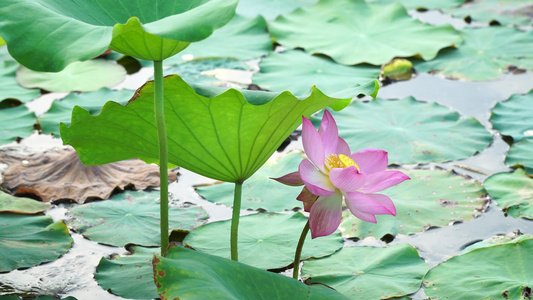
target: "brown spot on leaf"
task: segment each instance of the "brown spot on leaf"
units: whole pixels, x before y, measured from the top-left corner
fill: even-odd
[[[158,275],[161,277],[165,276],[165,272],[161,270],[159,272],[158,270]]]

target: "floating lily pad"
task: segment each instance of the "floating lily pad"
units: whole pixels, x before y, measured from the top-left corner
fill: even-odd
[[[399,2],[401,4],[407,9],[413,10],[414,9],[425,9],[429,10],[434,9],[440,9],[456,7],[464,4],[466,0],[433,0],[429,1],[411,0],[365,0],[369,3],[378,4],[390,4],[395,2]]]
[[[531,15],[533,4],[532,0],[478,0],[474,1],[470,1],[462,7],[444,10],[445,12],[457,17],[469,18],[473,21],[490,23],[495,21],[503,25],[531,25],[533,21]]]
[[[120,247],[129,244],[148,246],[160,246],[159,234],[160,226],[158,196],[160,192],[132,192],[128,191],[117,195],[107,201],[94,202],[73,208],[69,214],[71,218],[68,224],[76,231],[96,242]],[[189,231],[203,223],[207,220],[207,215],[204,210],[198,207],[169,207],[169,229],[179,229]]]
[[[497,235],[479,242],[477,242],[465,248],[461,253],[462,254],[466,253],[479,248],[483,248],[492,246],[497,245],[505,244],[511,242],[518,242],[524,239],[529,239],[533,236],[529,235],[523,235],[518,231],[513,232],[503,235]]]
[[[221,68],[225,69],[244,70],[249,70],[250,66],[243,62],[235,59],[227,58],[203,58],[179,64],[164,70],[164,75],[177,74],[186,82],[190,84],[201,85],[214,85],[215,82],[221,82],[216,78],[211,76],[207,76],[201,73]]]
[[[519,143],[514,144],[510,147],[509,152],[505,159],[505,164],[514,167],[524,167],[529,174],[533,174],[533,156],[530,154],[533,153],[533,138],[528,138]]]
[[[83,62],[74,62],[61,71],[56,73],[50,72],[40,72],[34,71],[22,66],[17,70],[16,77],[19,84],[24,87],[29,88],[38,88],[53,92],[88,91],[95,91],[105,87],[112,87],[117,85],[123,81],[127,74],[123,66],[110,61],[100,60],[91,60]]]
[[[255,299],[259,300],[284,299],[298,300],[341,299],[349,299],[339,293],[322,285],[313,285],[309,286],[299,281],[280,274],[273,273],[223,258],[202,253],[185,248],[175,246],[168,249],[166,257],[154,256],[154,275],[159,295],[165,300],[174,299],[202,300],[207,299]]]
[[[11,54],[22,64],[33,70],[57,72],[72,62],[88,60],[104,53],[108,48],[127,55],[146,60],[160,61],[181,51],[191,43],[206,38],[217,28],[221,27],[233,17],[238,0],[206,0],[202,1],[186,0],[172,0],[154,4],[152,0],[141,0],[133,1],[117,0],[72,2],[58,4],[56,0],[27,1],[23,0],[4,0],[0,9],[1,22],[0,33],[7,43]]]
[[[453,257],[447,261],[431,269],[424,278],[424,291],[429,297],[455,299],[459,300],[476,299],[528,299],[523,295],[530,295],[533,287],[533,271],[531,267],[531,261],[533,261],[533,235],[526,239],[518,239],[506,244],[477,249],[462,255]]]
[[[2,83],[0,86],[0,102],[6,99],[14,99],[19,101],[25,103],[36,98],[40,95],[40,91],[37,89],[29,89],[25,88],[18,84],[15,77],[15,72],[20,65],[14,61],[8,60],[6,61],[0,61],[0,80]]]
[[[154,254],[160,253],[160,248],[149,248],[132,246],[132,250],[133,254],[112,259],[102,258],[96,268],[95,278],[98,283],[103,289],[120,296],[124,298],[133,299],[151,299],[159,297],[154,282],[154,278],[152,262]]]
[[[296,198],[302,190],[285,186],[271,179],[279,177],[298,170],[298,166],[303,158],[301,154],[293,152],[286,155],[276,161],[269,161],[264,165],[251,177],[243,184],[241,209],[262,209],[271,212],[279,212],[296,208],[302,206],[301,202],[297,201]],[[231,183],[221,183],[208,186],[197,187],[197,192],[206,199],[211,202],[223,204],[229,207],[233,206],[234,191],[235,185]]]
[[[512,95],[506,102],[498,102],[492,110],[492,112],[490,120],[493,125],[494,129],[499,131],[502,135],[511,136],[514,142],[519,142],[524,138],[533,136],[533,118],[530,117],[533,115],[533,90],[524,95]]]
[[[22,214],[34,214],[42,212],[48,209],[50,206],[49,204],[41,202],[28,198],[20,197],[16,197],[0,191],[0,212],[10,212]]]
[[[429,267],[419,256],[415,248],[408,244],[399,244],[387,248],[365,247],[346,247],[331,256],[320,259],[314,259],[304,262],[302,270],[302,277],[309,283],[321,283],[333,288],[351,299],[381,299],[397,297],[412,293],[418,290]]]
[[[309,55],[301,51],[293,51],[289,50],[281,53],[271,53],[266,58],[262,59],[259,65],[261,71],[254,74],[252,81],[264,89],[275,91],[281,91],[288,90],[297,95],[302,95],[308,93],[313,85],[317,87],[326,94],[330,95],[334,93],[348,88],[356,84],[365,83],[377,78],[381,69],[371,66],[348,66],[340,65],[324,57]],[[345,95],[348,97],[354,97],[358,95]]]
[[[369,236],[380,238],[387,234],[395,235],[400,234],[414,234],[435,226],[445,226],[457,221],[465,222],[478,216],[486,209],[488,202],[485,191],[479,182],[467,179],[449,172],[437,170],[401,170],[412,179],[404,182],[400,185],[387,189],[382,193],[389,196],[395,204],[397,211],[397,216],[383,215],[377,216],[377,224],[365,222],[356,218],[348,211],[344,211],[341,226],[344,235],[350,238],[358,238],[362,239]]]
[[[34,125],[36,122],[36,118],[34,113],[29,111],[25,106],[19,106],[17,107],[0,109],[0,145],[12,142],[17,140],[17,139],[26,137],[32,134],[34,130]]]
[[[73,108],[77,105],[87,110],[93,115],[99,114],[104,104],[109,101],[112,100],[118,103],[125,104],[133,96],[134,92],[133,90],[111,90],[107,88],[103,88],[95,92],[77,93],[71,93],[61,100],[53,102],[49,110],[44,114],[38,118],[43,133],[49,134],[51,133],[57,136],[59,135],[59,123],[71,124],[70,123]]]
[[[276,0],[240,0],[236,10],[236,12],[240,15],[248,17],[255,17],[258,15],[262,15],[266,19],[270,21],[276,18],[277,16],[289,13],[298,8],[302,7],[306,7],[317,3],[319,0],[286,0],[282,1]]]
[[[331,112],[338,124],[339,130],[339,135],[345,139],[353,151],[365,148],[383,149],[389,152],[389,163],[409,164],[447,161],[467,158],[485,149],[492,142],[492,136],[475,118],[461,118],[460,114],[436,103],[417,102],[412,96],[399,100],[387,100],[379,99],[369,102],[356,101],[340,112]]]
[[[268,159],[282,143],[302,122],[302,115],[307,116],[329,105],[336,104],[340,109],[349,103],[349,99],[330,98],[316,89],[306,98],[301,100],[287,92],[279,94],[245,91],[246,97],[241,91],[229,89],[220,94],[211,93],[209,89],[198,88],[199,93],[186,84],[178,75],[164,77],[165,95],[165,112],[168,131],[168,144],[169,162],[207,177],[228,182],[241,182],[253,175]],[[149,163],[159,162],[157,136],[153,102],[154,92],[153,82],[149,82],[137,91],[137,98],[131,101],[126,107],[113,102],[107,102],[99,116],[93,117],[84,109],[76,107],[73,112],[73,120],[70,128],[63,124],[60,129],[63,142],[76,148],[82,162],[86,164],[102,164],[132,158],[139,158]]]
[[[440,52],[438,57],[430,61],[420,62],[415,64],[415,69],[420,72],[429,72],[440,73],[453,78],[476,80],[491,80],[498,79],[502,74],[506,72],[509,66],[515,66],[521,68],[529,68],[523,62],[530,65],[533,58],[533,53],[527,49],[533,48],[533,31],[528,31],[524,32],[517,29],[497,26],[482,28],[466,28],[461,32],[464,37],[464,42],[459,48],[447,48]]]
[[[306,52],[326,54],[341,64],[352,65],[366,62],[375,65],[380,65],[389,61],[395,57],[409,57],[417,55],[426,60],[433,59],[441,48],[460,44],[461,37],[452,26],[448,25],[437,27],[422,23],[410,17],[403,6],[398,3],[385,6],[368,4],[363,0],[321,0],[317,5],[300,9],[290,14],[281,16],[268,25],[270,32],[277,42],[288,48],[304,48]]]
[[[199,58],[216,57],[223,58],[223,57],[241,60],[248,60],[260,57],[267,54],[272,49],[273,43],[267,30],[265,21],[262,17],[258,16],[253,19],[249,19],[236,15],[229,23],[204,40],[192,44],[181,52],[181,54],[165,60],[165,64],[170,64],[180,62],[183,55],[192,55],[195,59]]]
[[[533,178],[529,177],[525,171],[525,170],[519,168],[512,173],[498,173],[491,176],[484,181],[484,186],[489,194],[498,204],[506,214],[516,218],[520,217],[522,218],[533,219]]]
[[[271,214],[262,213],[240,217],[239,243],[239,261],[258,268],[267,269],[276,269],[286,267],[294,261],[294,253],[302,230],[308,219],[300,213],[290,214]],[[226,237],[230,236],[231,219],[227,221],[215,222],[204,225],[196,229],[185,237],[184,244],[189,246],[201,252],[226,258],[230,258],[230,243]],[[330,255],[342,247],[344,241],[338,232],[329,236],[317,239],[311,239],[310,235],[307,236],[302,253],[302,260],[311,257],[321,257]]]
[[[15,269],[31,267],[46,262],[52,261],[64,254],[70,249],[73,241],[69,234],[67,226],[62,221],[54,222],[49,216],[31,216],[7,213],[0,213],[0,255],[0,272],[7,272]]]

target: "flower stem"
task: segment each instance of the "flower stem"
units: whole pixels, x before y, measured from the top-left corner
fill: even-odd
[[[242,182],[236,182],[235,185],[234,196],[232,216],[231,227],[231,235],[230,239],[231,253],[231,259],[238,262],[238,230],[240,214],[241,203],[242,189]]]
[[[295,253],[293,276],[294,279],[298,280],[299,275],[299,271],[301,254],[306,237],[310,227],[309,226],[309,222],[308,220],[302,231]]]
[[[159,161],[160,183],[160,223],[161,245],[161,255],[163,255],[169,244],[169,240],[168,235],[169,231],[168,216],[168,156],[167,135],[164,111],[164,95],[163,72],[163,61],[154,61],[154,107],[159,147]]]

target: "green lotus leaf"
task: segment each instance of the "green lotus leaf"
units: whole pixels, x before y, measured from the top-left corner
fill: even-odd
[[[477,0],[458,8],[446,9],[443,11],[456,17],[468,18],[473,21],[478,22],[485,22],[490,23],[495,21],[503,25],[531,25],[532,21],[530,12],[533,5],[533,0],[507,0],[503,1],[499,0]]]
[[[403,5],[407,9],[411,10],[418,9],[425,9],[429,10],[434,9],[442,9],[455,7],[460,6],[465,3],[466,0],[434,0],[430,1],[410,0],[366,0],[366,2],[374,4],[392,4],[390,3],[398,2]]]
[[[266,58],[262,59],[259,65],[261,71],[253,75],[252,81],[264,89],[276,91],[281,91],[288,90],[297,95],[309,93],[310,87],[314,85],[326,94],[330,95],[336,92],[347,89],[356,84],[364,83],[378,78],[380,72],[379,68],[371,66],[348,66],[340,65],[324,57],[309,55],[301,51],[290,50],[280,53],[271,52]],[[356,97],[357,95],[346,95],[346,97]]]
[[[0,46],[6,45],[5,41],[0,35]]]
[[[285,267],[294,262],[294,253],[302,230],[307,222],[307,218],[300,213],[288,214],[272,214],[261,213],[240,217],[239,244],[239,261],[252,266],[264,269],[277,269]],[[228,240],[220,237],[230,237],[231,220],[206,224],[194,230],[184,238],[184,244],[200,252],[223,257],[230,259],[230,244]],[[330,255],[342,247],[344,241],[339,232],[320,239],[311,239],[310,235],[307,236],[302,252],[302,260],[311,257],[321,257]]]
[[[35,113],[29,111],[25,106],[18,106],[12,108],[0,109],[0,145],[3,144],[9,143],[18,139],[26,137],[32,134],[34,130],[34,125],[36,121]]]
[[[265,210],[271,212],[280,212],[286,210],[290,210],[298,207],[302,207],[302,203],[296,200],[296,198],[302,190],[293,188],[287,187],[271,179],[296,171],[303,157],[300,153],[293,152],[286,155],[278,160],[274,161],[269,160],[252,176],[248,179],[243,187],[241,208],[244,209]],[[196,188],[197,192],[208,201],[225,205],[229,207],[233,206],[234,190],[234,184],[228,183],[214,184],[216,185],[201,186]]]
[[[533,178],[529,177],[524,169],[518,169],[511,173],[499,173],[489,176],[484,182],[484,186],[489,194],[498,204],[506,214],[516,218],[520,217],[522,218],[533,219]]]
[[[464,254],[473,250],[480,248],[490,247],[491,246],[505,244],[511,242],[515,243],[525,239],[531,239],[532,235],[522,235],[518,230],[514,232],[503,235],[497,235],[484,240],[473,244],[465,248],[460,254]]]
[[[461,118],[459,114],[444,106],[434,103],[417,102],[412,96],[399,100],[388,100],[378,99],[368,102],[355,101],[346,108],[339,112],[332,112],[333,117],[337,120],[340,136],[344,138],[353,151],[368,148],[382,149],[389,152],[389,163],[409,164],[448,161],[466,158],[485,149],[492,142],[492,136],[475,118]]]
[[[411,170],[407,171],[401,170],[412,179],[381,192],[389,196],[395,204],[397,211],[397,216],[385,215],[378,215],[376,224],[362,221],[353,216],[349,211],[343,211],[343,220],[340,226],[343,234],[349,238],[363,238],[371,236],[379,239],[387,234],[395,235],[400,234],[408,235],[423,231],[431,227],[442,227],[457,221],[464,222],[472,219],[478,216],[487,208],[488,202],[485,191],[479,182],[455,175],[451,172],[436,170]]]
[[[268,33],[265,20],[262,17],[258,16],[253,19],[249,19],[236,15],[229,23],[204,40],[192,44],[180,53],[180,55],[165,60],[165,64],[180,63],[183,55],[192,55],[195,59],[199,58],[214,57],[223,57],[232,58],[240,60],[248,60],[260,57],[267,54],[273,48],[273,42]]]
[[[211,85],[215,86],[217,82],[220,83],[221,81],[214,77],[202,74],[203,72],[218,69],[246,70],[250,70],[250,66],[243,62],[232,58],[204,58],[200,59],[196,59],[191,61],[178,64],[164,70],[164,75],[178,74],[183,80],[189,84],[202,85]]]
[[[375,65],[380,65],[389,61],[395,57],[409,57],[417,55],[426,60],[433,59],[441,48],[460,44],[461,38],[454,28],[449,25],[435,27],[418,21],[410,17],[403,6],[397,3],[385,6],[368,4],[363,0],[321,0],[317,5],[299,9],[290,14],[281,16],[268,25],[271,34],[278,43],[289,48],[304,48],[306,52],[325,54],[341,64],[352,65],[366,62]]]
[[[61,100],[53,102],[49,110],[44,115],[37,117],[43,133],[50,134],[59,135],[59,124],[61,123],[70,124],[71,117],[73,108],[77,105],[89,111],[90,114],[95,115],[99,114],[103,106],[107,101],[112,100],[121,104],[126,104],[129,99],[133,96],[134,92],[133,90],[111,90],[107,88],[103,88],[95,92],[77,93],[71,93]]]
[[[15,77],[15,72],[20,65],[14,61],[6,60],[8,61],[0,61],[0,80],[2,83],[0,86],[0,102],[6,99],[15,99],[23,103],[25,103],[36,98],[40,95],[40,91],[37,89],[28,89],[23,87],[19,85]]]
[[[17,71],[16,77],[19,84],[24,87],[29,88],[38,88],[53,92],[62,92],[79,91],[83,92],[90,91],[95,91],[105,87],[109,88],[117,85],[123,81],[127,74],[125,69],[121,65],[111,62],[103,60],[89,60],[91,61],[75,62],[69,65],[60,72],[38,72],[21,66]]]
[[[9,271],[20,268],[26,268],[52,261],[56,259],[67,252],[71,247],[73,240],[70,236],[68,228],[62,221],[54,222],[50,216],[33,216],[5,213],[0,213],[0,252],[0,273]]]
[[[282,1],[276,0],[240,0],[236,10],[236,12],[240,15],[248,17],[255,17],[261,15],[266,19],[270,21],[276,18],[277,16],[289,13],[298,8],[303,7],[309,6],[317,3],[319,0],[286,0]]]
[[[398,244],[387,248],[365,247],[346,247],[329,257],[305,261],[302,270],[302,276],[308,283],[321,283],[333,288],[351,299],[381,299],[397,297],[412,293],[418,290],[429,267],[419,255],[415,248],[408,244]]]
[[[138,58],[148,60],[162,60],[175,54],[187,47],[189,43],[201,40],[207,37],[216,29],[222,26],[232,19],[238,0],[206,0],[202,1],[186,0],[173,0],[155,4],[150,0],[129,1],[123,0],[83,1],[68,2],[53,0],[4,0],[0,5],[0,34],[5,40],[12,56],[23,65],[33,70],[55,72],[60,71],[72,62],[88,60],[105,52],[108,48]]]
[[[498,102],[492,110],[492,112],[490,120],[494,129],[499,131],[502,135],[511,136],[514,142],[520,142],[524,137],[533,136],[533,121],[531,117],[533,114],[533,90],[524,95],[512,95],[506,102]]]
[[[300,100],[288,92],[277,94],[258,92],[246,92],[246,97],[239,91],[231,89],[210,98],[203,96],[189,86],[178,76],[167,76],[164,80],[166,125],[168,129],[168,142],[169,162],[210,178],[230,182],[242,182],[256,172],[279,146],[302,122],[302,115],[307,116],[340,100],[328,97],[316,89],[305,100]],[[64,143],[72,145],[77,151],[82,162],[88,165],[102,164],[132,158],[139,158],[149,163],[158,163],[158,146],[154,115],[153,97],[154,89],[153,82],[149,82],[136,92],[137,98],[124,107],[111,101],[107,103],[99,116],[92,117],[85,109],[75,107],[70,128],[61,123],[60,133]],[[212,90],[199,88],[199,93],[213,95]],[[349,103],[349,99],[341,99],[342,106]]]
[[[509,152],[505,159],[505,164],[514,167],[524,167],[529,174],[533,174],[533,156],[530,154],[533,153],[533,138],[525,139],[519,143],[514,144],[510,147]]]
[[[122,247],[128,244],[133,244],[147,246],[156,246],[160,245],[159,233],[160,227],[159,213],[158,192],[142,192],[129,191],[116,195],[107,201],[94,202],[78,206],[69,211],[70,219],[68,223],[73,229],[89,239],[104,244]],[[191,206],[193,207],[169,207],[169,229],[179,229],[189,231],[203,223],[207,220],[207,214],[202,208]]]
[[[160,248],[150,248],[131,246],[133,254],[111,259],[102,258],[96,268],[95,278],[98,283],[103,289],[120,296],[124,298],[133,299],[153,299],[158,297],[157,289],[154,283],[154,279],[152,261],[154,254],[160,253]]]
[[[245,264],[191,250],[186,248],[174,246],[169,248],[164,257],[154,256],[154,274],[156,286],[161,299],[167,300],[172,299],[202,300],[219,299],[255,299],[259,300],[284,299],[298,300],[341,299],[349,299],[339,293],[322,285],[308,285],[283,275],[270,272],[249,266]]]
[[[415,69],[420,72],[429,72],[440,73],[453,78],[476,80],[492,80],[500,78],[503,73],[506,72],[509,66],[524,67],[529,67],[523,65],[523,61],[527,61],[530,67],[533,57],[533,53],[527,50],[533,47],[533,31],[528,31],[524,32],[517,29],[497,26],[492,26],[484,28],[466,28],[461,32],[464,37],[464,42],[459,48],[448,48],[441,51],[435,60],[415,63]]]
[[[50,208],[50,203],[45,203],[28,198],[22,197],[16,197],[6,193],[0,190],[0,212],[10,212],[24,214],[34,214],[42,212]]]
[[[35,297],[36,298],[31,297],[31,298],[26,295],[22,296],[16,295],[3,295],[5,296],[0,296],[0,300],[56,300],[59,298],[55,298],[51,296],[44,295]],[[62,300],[77,300],[77,298],[70,296],[69,297],[63,298],[60,299]]]
[[[533,274],[531,268],[531,261],[533,261],[533,235],[528,238],[516,239],[510,243],[477,249],[462,255],[453,257],[447,261],[431,269],[424,278],[424,292],[431,298],[445,298],[461,300],[474,299],[528,299],[523,295],[530,295],[533,284]]]

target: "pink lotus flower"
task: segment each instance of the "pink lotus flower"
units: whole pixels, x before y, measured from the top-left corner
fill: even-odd
[[[351,154],[350,149],[346,142],[338,136],[338,130],[335,120],[326,109],[318,131],[314,127],[309,119],[303,117],[302,139],[304,150],[309,159],[302,160],[297,171],[275,179],[280,182],[291,186],[305,185],[297,199],[303,202],[305,211],[310,212],[309,222],[312,238],[329,235],[335,231],[341,223],[343,197],[346,205],[353,215],[362,220],[368,222],[377,223],[375,215],[385,214],[396,215],[396,209],[391,199],[385,195],[376,193],[411,178],[401,172],[393,170],[386,170],[388,163],[388,155],[386,151],[373,149],[364,149]]]

